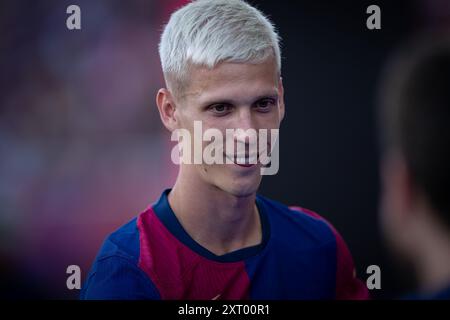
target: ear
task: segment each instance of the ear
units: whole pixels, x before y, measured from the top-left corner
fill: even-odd
[[[284,94],[284,89],[283,85],[282,78],[280,75],[279,80],[278,86],[279,102],[279,107],[280,119],[280,123],[284,118],[285,113]]]
[[[162,88],[158,90],[156,97],[156,102],[161,119],[165,127],[171,132],[177,128],[178,123],[175,114],[176,110],[176,106],[175,101],[170,91],[166,88]]]

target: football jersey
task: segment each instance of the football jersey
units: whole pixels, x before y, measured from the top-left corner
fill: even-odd
[[[262,240],[260,244],[244,248],[222,255],[216,255],[200,245],[185,231],[170,206],[168,200],[169,188],[162,193],[159,199],[136,217],[106,238],[96,258],[81,291],[81,299],[182,299],[186,300],[261,299],[277,300],[282,299],[365,299],[369,297],[367,287],[356,278],[352,258],[348,249],[342,238],[330,224],[314,212],[298,207],[289,207],[260,195],[256,195],[256,203],[260,216],[262,232]]]

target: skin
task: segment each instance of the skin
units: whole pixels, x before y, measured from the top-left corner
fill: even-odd
[[[439,220],[437,215],[421,188],[416,184],[400,151],[393,149],[384,154],[381,164],[382,190],[380,211],[382,229],[385,237],[396,256],[410,267],[413,266],[418,282],[420,291],[424,293],[430,293],[438,291],[450,283],[450,233],[443,222]]]
[[[256,64],[223,62],[211,69],[199,66],[192,66],[184,90],[175,96],[168,88],[162,88],[158,91],[156,100],[161,119],[166,128],[171,132],[176,129],[187,129],[194,136],[194,120],[201,120],[203,129],[216,128],[221,131],[225,139],[225,129],[278,129],[284,116],[283,85],[274,59],[271,57],[262,62]],[[256,193],[261,181],[260,164],[245,167],[234,164],[181,164],[175,185],[169,195],[169,203],[178,219],[188,234],[202,246],[218,256],[243,248],[259,244],[262,238],[261,224],[255,201]],[[236,143],[246,143],[245,137],[236,134],[232,137]],[[203,142],[203,148],[209,143]]]

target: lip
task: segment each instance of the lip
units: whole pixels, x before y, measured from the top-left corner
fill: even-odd
[[[247,168],[255,166],[257,164],[241,164],[233,163],[241,167],[243,167]]]
[[[246,157],[248,156],[231,156],[225,155],[227,159],[229,159],[232,163],[241,167],[247,168],[255,166],[258,162],[258,156]],[[238,163],[237,159],[239,159],[242,161],[238,161],[241,163]],[[250,163],[250,160],[253,160],[253,161],[251,161],[255,163]],[[243,161],[241,160],[246,159]],[[256,158],[256,161],[254,161],[255,160]]]

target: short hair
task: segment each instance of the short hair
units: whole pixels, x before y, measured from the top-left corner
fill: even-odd
[[[261,62],[273,55],[275,59],[279,73],[281,69],[280,39],[271,21],[257,9],[241,0],[196,0],[184,6],[173,13],[163,31],[159,45],[159,51],[163,73],[167,82],[174,81],[179,88],[185,80],[192,65],[203,66],[213,69],[219,62],[256,63]]]
[[[450,228],[450,37],[425,36],[410,43],[401,49],[386,69],[385,80],[381,90],[381,111],[382,147],[387,148],[393,147],[400,150],[415,183],[424,193],[433,209]]]

